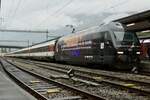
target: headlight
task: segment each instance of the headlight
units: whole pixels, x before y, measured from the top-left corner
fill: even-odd
[[[136,54],[140,54],[140,52],[136,52]]]
[[[123,54],[125,52],[118,51],[117,54]]]

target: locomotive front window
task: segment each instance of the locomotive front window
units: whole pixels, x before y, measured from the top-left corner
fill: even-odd
[[[135,33],[131,32],[117,31],[115,33],[114,31],[114,36],[116,40],[116,43],[119,45],[129,45],[134,43],[135,45],[139,45],[139,42],[137,37]]]

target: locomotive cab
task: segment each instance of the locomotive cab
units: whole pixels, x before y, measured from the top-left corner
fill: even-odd
[[[118,62],[118,66],[120,67],[129,68],[138,67],[140,62],[140,43],[135,32],[133,32],[126,30],[126,27],[125,26],[121,26],[124,27],[117,30],[113,30],[113,36],[112,36],[114,39],[114,45],[116,49],[116,54],[117,54],[116,59],[117,61],[115,62]]]

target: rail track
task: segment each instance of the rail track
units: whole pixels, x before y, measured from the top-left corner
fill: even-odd
[[[61,73],[64,73],[58,77],[52,76],[47,76],[53,78],[54,78],[60,81],[60,80],[62,81],[63,80],[59,78],[64,78],[63,76],[67,75],[69,71],[73,71],[73,77],[70,78],[73,80],[78,80],[78,81],[92,85],[97,85],[96,87],[97,89],[99,84],[104,85],[104,87],[108,85],[113,85],[110,87],[116,87],[118,90],[118,86],[120,90],[127,90],[126,92],[130,94],[131,90],[135,96],[136,93],[136,97],[137,96],[141,95],[148,96],[149,99],[150,91],[150,84],[146,82],[134,80],[126,79],[118,77],[117,77],[110,75],[106,75],[98,73],[98,74],[95,72],[91,72],[83,70],[70,68],[65,66],[66,67],[59,66],[55,64],[48,64],[31,61],[31,62],[24,61],[20,61],[27,64],[38,66],[36,67],[37,68],[29,67],[33,69],[27,69],[30,70],[35,71],[35,72],[43,74],[41,73],[43,72],[39,72],[36,70],[35,69],[39,68],[44,71],[44,69],[49,71],[53,71]],[[122,94],[121,92],[123,91],[120,91],[121,95]],[[94,93],[97,94],[99,95],[99,93]],[[21,66],[23,65],[18,65]],[[26,64],[25,66],[27,66]],[[133,98],[131,99],[133,100]],[[64,80],[63,81],[64,83]],[[93,88],[94,90],[94,87]]]
[[[148,84],[149,86],[150,82],[150,76],[149,78],[150,73],[143,71],[145,72],[140,72],[143,74],[135,74],[131,73],[115,72],[109,71],[91,69],[81,67],[66,65],[51,63],[47,63],[43,62],[33,61],[28,60],[26,61],[22,60],[20,61],[27,64],[31,64],[41,67],[52,70],[63,73],[65,73],[69,71],[71,69],[75,72],[75,76],[76,75],[80,73],[87,75],[98,76],[102,76],[107,78],[111,78],[121,80],[133,82],[138,83]]]
[[[91,94],[78,88],[73,87],[69,85],[64,84],[60,82],[54,81],[56,80],[49,79],[39,74],[32,72],[34,71],[29,71],[22,69],[7,61],[3,60],[1,60],[1,62],[3,66],[4,69],[10,77],[14,79],[17,83],[18,84],[34,96],[39,100],[103,100],[107,99],[94,94]]]
[[[150,77],[150,72],[148,71],[140,71],[140,73],[139,71],[140,75],[145,75]]]

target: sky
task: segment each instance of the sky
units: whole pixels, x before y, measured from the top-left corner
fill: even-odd
[[[73,30],[69,27],[66,27],[66,25],[73,25],[76,29],[76,31],[80,30],[97,25],[98,25],[103,22],[106,22],[127,16],[144,11],[149,10],[150,10],[150,0],[2,0],[0,15],[0,28],[3,29],[34,30],[47,30],[50,32],[49,35],[55,35],[57,36],[70,34],[71,30]],[[22,40],[27,41],[29,40],[31,44],[34,43],[40,42],[46,40],[46,34],[44,33],[26,33],[4,32],[0,32],[0,40]],[[13,42],[9,43],[4,42],[0,42],[0,45],[4,44],[25,45],[27,44],[25,43],[17,43]]]

